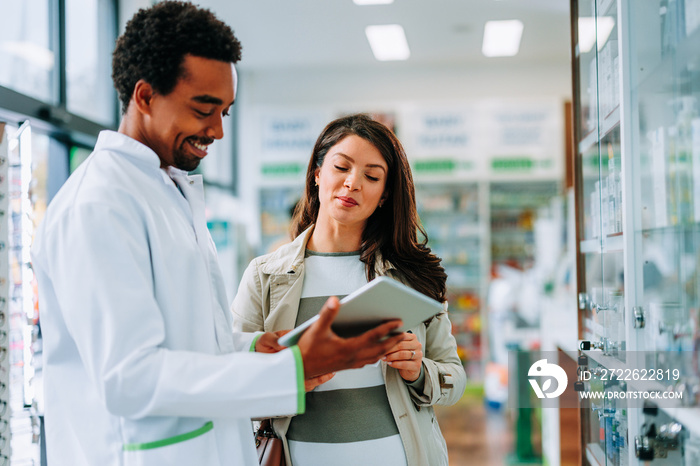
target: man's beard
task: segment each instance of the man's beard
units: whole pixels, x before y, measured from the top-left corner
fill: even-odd
[[[188,141],[193,141],[208,146],[215,141],[212,139],[191,137],[186,139],[180,147],[173,153],[173,165],[177,168],[181,170],[190,172],[196,169],[200,163],[201,159],[189,153],[185,148],[186,145],[190,145]]]
[[[188,172],[192,171],[196,169],[200,163],[201,159],[196,157],[185,154],[182,150],[179,150],[174,153],[174,166],[179,169]]]

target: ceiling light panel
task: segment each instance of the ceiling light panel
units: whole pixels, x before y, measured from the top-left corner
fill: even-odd
[[[401,60],[407,60],[410,56],[410,52],[403,27],[397,24],[389,25],[372,25],[365,28],[366,35],[375,58],[380,61]]]
[[[580,53],[588,53],[596,42],[596,33],[597,35],[597,49],[600,51],[607,41],[615,25],[615,21],[613,17],[602,16],[598,18],[596,26],[596,19],[592,17],[579,17],[578,22],[578,44]]]
[[[513,56],[518,53],[522,34],[524,27],[522,22],[518,20],[507,20],[505,21],[487,21],[485,26],[482,47],[482,53],[488,57],[500,57]]]
[[[389,4],[393,3],[394,0],[353,0],[355,4],[360,5],[376,5]]]

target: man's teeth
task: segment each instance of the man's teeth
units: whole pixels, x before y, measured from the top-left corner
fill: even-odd
[[[196,148],[202,151],[206,151],[207,147],[207,145],[202,144],[192,141],[191,140],[191,144]]]

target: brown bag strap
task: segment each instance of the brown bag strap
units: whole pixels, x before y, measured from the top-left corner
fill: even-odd
[[[271,438],[276,436],[272,427],[271,419],[268,418],[261,421],[260,425],[256,433],[256,437],[267,437]]]

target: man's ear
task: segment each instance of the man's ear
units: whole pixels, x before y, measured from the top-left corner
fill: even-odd
[[[135,85],[132,97],[133,104],[140,113],[147,114],[151,114],[151,105],[154,94],[154,91],[151,85],[141,78]]]

